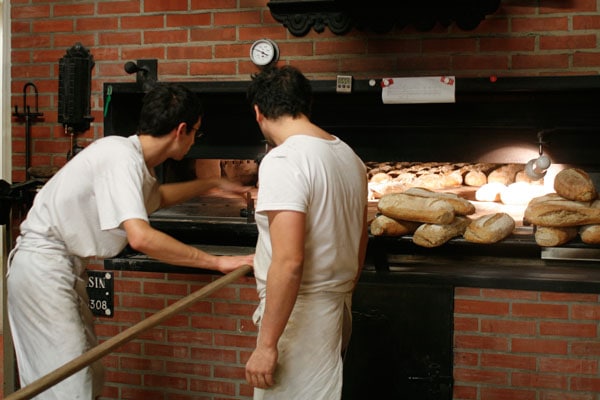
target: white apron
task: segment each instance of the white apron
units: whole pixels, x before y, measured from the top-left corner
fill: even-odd
[[[254,400],[335,400],[341,398],[342,382],[342,332],[346,293],[329,293],[312,293],[308,295],[299,295],[289,320],[278,344],[279,357],[274,379],[277,384],[266,390],[254,388]],[[255,312],[254,321],[259,327],[263,311],[264,300]]]
[[[84,267],[78,258],[66,255],[56,251],[37,248],[31,251],[18,245],[9,256],[9,269],[7,274],[8,314],[20,376],[21,388],[27,385],[67,363],[97,344],[93,328],[93,316],[89,309],[86,289],[87,275]],[[88,368],[83,369],[36,396],[34,400],[93,400],[101,394],[103,383],[104,368],[98,360]]]

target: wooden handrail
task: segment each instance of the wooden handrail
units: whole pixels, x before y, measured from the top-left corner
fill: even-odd
[[[249,273],[252,269],[250,265],[245,265],[216,280],[142,321],[89,350],[85,353],[35,381],[23,388],[5,397],[4,400],[18,400],[29,399],[68,377],[109,353],[115,348],[120,346],[131,340],[143,332],[157,325],[164,320],[192,305],[199,300],[232,282]]]

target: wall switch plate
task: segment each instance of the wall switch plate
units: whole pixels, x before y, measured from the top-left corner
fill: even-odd
[[[351,93],[352,91],[352,80],[353,80],[352,76],[348,75],[338,75],[337,77],[336,88],[336,92],[339,93]]]

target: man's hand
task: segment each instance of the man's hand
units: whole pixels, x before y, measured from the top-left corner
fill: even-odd
[[[238,256],[219,256],[217,259],[218,264],[217,267],[218,271],[226,274],[235,270],[244,265],[248,265],[253,266],[254,254],[248,254],[250,255]]]
[[[254,188],[251,186],[244,186],[237,182],[231,181],[227,179],[221,178],[218,183],[218,188],[226,192],[238,194],[242,196]]]
[[[254,387],[265,389],[269,388],[275,384],[274,375],[278,357],[278,352],[276,348],[263,348],[257,347],[252,354],[246,365],[246,379],[248,383]]]

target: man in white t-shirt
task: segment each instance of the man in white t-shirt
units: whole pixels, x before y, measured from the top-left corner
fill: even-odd
[[[112,136],[99,139],[82,150],[42,187],[20,229],[16,247],[9,256],[9,268],[7,280],[8,311],[21,383],[25,386],[81,355],[96,343],[91,314],[86,301],[84,260],[89,257],[111,257],[117,255],[128,243],[134,249],[168,264],[216,270],[227,273],[245,264],[252,264],[253,256],[215,256],[183,243],[150,226],[148,215],[159,208],[185,201],[216,187],[241,194],[250,189],[222,179],[202,180],[159,185],[154,174],[154,168],[169,158],[180,161],[193,145],[203,112],[199,98],[184,86],[173,84],[157,84],[143,99],[138,134],[128,137]],[[102,365],[98,362],[80,371],[38,395],[37,400],[92,400],[101,394],[102,382]]]
[[[342,376],[342,347],[343,327],[351,317],[350,300],[364,261],[367,238],[367,182],[365,165],[348,145],[311,122],[309,118],[312,95],[310,83],[296,68],[286,66],[282,68],[268,67],[253,76],[248,91],[248,98],[255,111],[258,124],[267,141],[273,148],[262,160],[259,169],[259,189],[255,215],[259,233],[254,264],[260,303],[253,318],[259,327],[257,346],[246,364],[246,379],[254,388],[254,399],[307,400],[332,400],[341,398]]]

